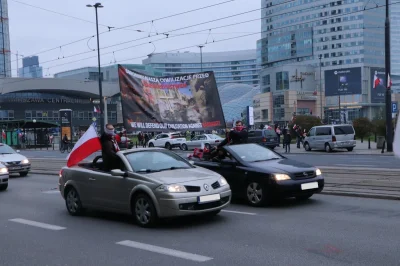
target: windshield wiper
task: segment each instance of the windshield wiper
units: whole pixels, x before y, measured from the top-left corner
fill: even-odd
[[[160,172],[160,170],[145,169],[142,169],[135,172],[140,173],[149,173]]]
[[[191,169],[188,167],[172,167],[168,168],[160,169],[159,171],[173,170],[182,169]]]
[[[158,169],[155,170],[151,169],[142,169],[136,172],[141,173],[151,173],[165,171],[169,170],[186,169],[191,169],[188,167],[168,167],[170,168]]]
[[[260,162],[274,160],[278,160],[282,158],[272,158],[270,159],[265,159],[253,161],[254,162]]]

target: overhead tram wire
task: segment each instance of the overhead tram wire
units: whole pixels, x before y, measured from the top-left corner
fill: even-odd
[[[173,32],[206,24],[226,19],[238,16],[257,11],[258,11],[264,8],[259,8],[261,9],[256,9],[239,13],[225,17],[216,19],[187,26],[175,29],[156,35],[148,36],[128,41],[122,42],[112,45],[101,47],[101,49],[107,49],[113,47],[118,46],[129,43],[154,37],[160,35],[169,35],[170,32]],[[198,33],[209,30],[221,28],[236,25],[247,23],[259,20],[265,18],[266,17],[254,19],[222,26],[213,28],[209,28],[198,31],[193,33]],[[54,59],[42,62],[40,63],[43,64],[60,60],[73,57],[80,55],[89,53],[97,51],[97,49],[91,49],[90,51],[86,51],[79,53],[73,54],[69,56],[61,58]],[[295,1],[296,0],[291,0],[284,2],[280,3],[273,6],[277,6]],[[177,37],[182,36],[188,34],[177,34],[172,37]],[[62,46],[52,49],[60,49]],[[125,48],[127,49],[132,48],[137,46]],[[12,71],[16,69],[11,69]],[[95,36],[91,36],[91,38]],[[82,60],[78,60],[78,62],[80,61]],[[253,33],[256,34],[258,33]],[[155,40],[158,41],[160,40]],[[13,62],[16,60],[12,61]]]
[[[285,26],[277,28],[271,30],[267,30],[255,33],[251,33],[243,35],[219,40],[213,43],[219,42],[242,38],[262,33],[267,33],[276,32],[276,31],[289,28],[294,26]],[[383,6],[373,7],[368,9],[355,11],[344,14],[336,15],[329,17],[325,17],[321,19],[312,20],[297,24],[298,25],[306,24],[312,22],[316,22],[324,20],[328,18],[335,17],[345,16],[374,9],[385,7],[387,5],[381,5]],[[89,59],[95,58],[97,56],[90,57],[55,65],[47,68],[53,68]],[[169,51],[160,52],[165,53],[184,49],[197,47],[197,44],[192,46],[184,47],[178,49],[174,49]],[[144,56],[137,57],[121,60],[118,61],[121,62],[137,59],[148,57]],[[393,2],[395,3],[390,3],[390,5],[400,4],[400,2]],[[188,35],[192,33],[190,31],[189,33],[185,33],[179,36]],[[169,38],[164,38],[153,41],[152,42],[168,39]],[[129,47],[121,49],[119,50],[127,50],[133,47]],[[109,52],[101,55],[111,54],[113,52]],[[140,45],[148,44],[150,42],[139,44]],[[108,65],[112,65],[110,64],[104,64],[101,66]],[[25,80],[20,81],[14,81],[17,82],[21,82]],[[228,26],[234,25],[233,23]],[[215,27],[220,29],[221,27]],[[8,83],[2,83],[5,84],[10,84]],[[204,29],[200,31],[205,31]],[[178,37],[178,36],[174,36],[174,37]],[[10,82],[13,83],[15,82]]]
[[[233,2],[236,0],[228,0],[226,1],[194,9],[162,17],[155,19],[142,22],[125,26],[119,27],[114,28],[113,30],[109,30],[102,32],[99,33],[99,35],[110,32],[131,27],[148,23],[154,23],[152,22],[170,18],[186,14],[191,13],[221,5]],[[64,47],[87,40],[94,37],[94,35],[90,35],[90,36],[84,38],[69,42],[65,44],[59,45],[53,48],[49,48],[49,49],[37,52],[30,55],[28,56],[32,56],[41,54],[56,50],[57,49],[61,49],[59,48]],[[10,62],[14,62],[17,60],[13,60]]]

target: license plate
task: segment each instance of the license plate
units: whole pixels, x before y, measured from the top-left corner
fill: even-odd
[[[198,198],[198,203],[205,203],[209,202],[216,201],[220,200],[220,194],[212,194],[214,195],[200,196]]]
[[[303,190],[314,189],[319,187],[318,184],[318,182],[311,182],[313,183],[309,183],[301,184],[301,189]]]

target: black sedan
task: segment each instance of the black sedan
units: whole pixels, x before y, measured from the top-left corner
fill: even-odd
[[[289,159],[269,149],[257,144],[240,144],[240,145],[224,146],[220,152],[220,156],[211,160],[197,160],[193,163],[198,166],[206,168],[221,174],[228,182],[231,188],[233,195],[238,198],[244,198],[251,206],[260,206],[277,199],[294,197],[299,200],[305,200],[309,198],[314,194],[322,191],[324,186],[324,179],[320,170],[312,166]]]

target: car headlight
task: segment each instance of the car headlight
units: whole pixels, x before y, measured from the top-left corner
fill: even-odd
[[[316,172],[317,177],[318,176],[322,175],[322,173],[320,169],[317,169]]]
[[[172,184],[174,185],[163,185],[159,186],[156,190],[162,192],[178,193],[187,192],[186,188],[184,186],[180,185]]]
[[[8,169],[6,168],[0,168],[0,173],[4,174],[7,173],[8,173]]]
[[[29,164],[29,160],[27,159],[25,159],[20,162],[23,164]]]
[[[227,180],[223,177],[221,177],[219,181],[220,186],[224,186],[228,184]]]
[[[289,175],[285,174],[274,174],[272,175],[275,180],[278,181],[289,180],[291,179]]]

